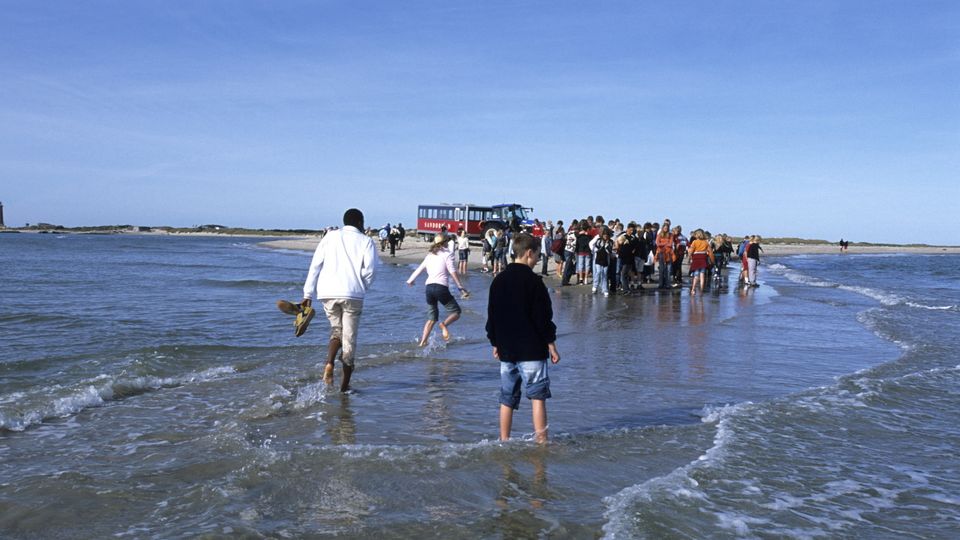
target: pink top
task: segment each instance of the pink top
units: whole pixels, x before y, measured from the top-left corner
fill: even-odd
[[[437,284],[449,286],[449,281],[456,270],[455,270],[452,257],[449,251],[444,249],[435,253],[428,253],[421,264],[413,273],[407,281],[408,284],[412,284],[422,271],[426,270],[427,274],[427,279],[426,284]]]

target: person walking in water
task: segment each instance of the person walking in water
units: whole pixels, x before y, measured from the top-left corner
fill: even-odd
[[[547,416],[545,400],[551,396],[547,365],[547,358],[555,364],[561,360],[556,345],[556,327],[553,321],[551,298],[542,278],[533,271],[540,257],[540,242],[530,234],[520,233],[514,239],[516,262],[508,265],[492,282],[489,291],[486,332],[493,349],[493,357],[500,362],[500,397],[499,420],[500,440],[509,440],[514,410],[519,407],[522,383],[531,402],[535,439],[539,444],[547,441]]]
[[[746,257],[748,266],[747,279],[748,285],[752,287],[758,287],[757,278],[757,270],[760,260],[760,253],[762,252],[761,241],[761,237],[757,235],[753,235],[750,239],[750,243],[747,245],[746,252]]]
[[[710,245],[705,239],[703,231],[699,229],[693,232],[693,240],[688,248],[691,255],[691,261],[689,270],[691,275],[690,296],[695,295],[698,286],[702,296],[704,288],[706,271],[711,261],[715,261],[715,255]]]
[[[372,284],[379,259],[375,242],[364,233],[364,216],[360,210],[351,207],[343,216],[344,228],[328,232],[319,243],[312,259],[304,286],[302,306],[310,306],[315,298],[320,300],[331,327],[331,333],[323,379],[328,384],[333,384],[334,364],[338,352],[342,352],[341,357],[343,368],[341,392],[348,391],[354,364],[357,332],[365,295]]]
[[[447,312],[445,320],[439,324],[444,341],[448,341],[450,337],[448,327],[460,317],[461,308],[449,291],[449,280],[453,279],[464,297],[469,296],[468,292],[463,286],[454,267],[452,255],[447,248],[447,239],[445,235],[438,234],[423,261],[407,280],[408,286],[413,286],[417,278],[425,270],[427,274],[426,287],[426,301],[428,305],[428,319],[424,326],[419,346],[424,347],[427,343],[434,326],[439,319],[439,313],[438,304],[443,304]]]

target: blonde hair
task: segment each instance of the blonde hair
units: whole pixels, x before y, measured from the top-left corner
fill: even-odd
[[[447,241],[446,235],[441,233],[436,235],[435,236],[433,242],[430,248],[429,247],[429,252],[435,254],[439,251],[445,248]]]

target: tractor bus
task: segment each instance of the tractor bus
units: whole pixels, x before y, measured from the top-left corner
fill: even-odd
[[[462,228],[466,230],[468,237],[475,239],[482,238],[490,228],[504,230],[511,227],[526,228],[538,237],[543,235],[543,229],[527,216],[533,209],[515,203],[486,206],[467,204],[418,205],[417,234],[424,238],[431,238],[444,227],[451,233],[456,233]]]

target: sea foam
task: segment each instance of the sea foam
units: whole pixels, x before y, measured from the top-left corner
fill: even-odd
[[[42,388],[28,395],[20,395],[19,403],[28,402],[26,410],[0,408],[0,430],[21,431],[50,419],[67,417],[87,409],[101,406],[107,402],[163,388],[171,388],[188,384],[213,380],[236,371],[233,366],[222,366],[178,376],[170,377],[142,376],[135,377],[102,375],[81,381],[74,387],[65,389],[60,385]],[[0,404],[9,401],[0,396]]]

